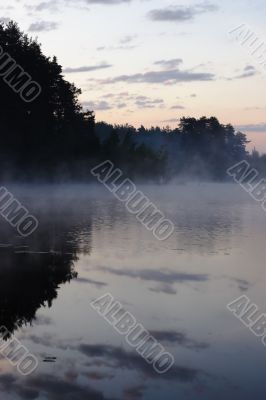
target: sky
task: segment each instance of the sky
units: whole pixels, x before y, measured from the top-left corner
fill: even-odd
[[[111,123],[128,123],[137,127],[164,126],[176,127],[181,117],[215,116],[224,124],[230,123],[237,129],[246,133],[250,141],[249,150],[255,147],[258,151],[266,153],[266,94],[265,90],[266,76],[266,31],[265,22],[266,2],[262,0],[185,1],[173,0],[11,0],[0,0],[0,19],[5,22],[11,19],[17,22],[23,31],[39,41],[46,56],[56,56],[66,79],[82,89],[81,101],[85,109],[93,109],[96,114],[96,120]]]

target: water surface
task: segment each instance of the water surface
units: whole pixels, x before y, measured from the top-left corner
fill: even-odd
[[[168,240],[160,242],[148,231],[104,188],[92,185],[32,186],[7,186],[12,192],[39,220],[39,229],[30,238],[21,238],[1,216],[0,227],[0,325],[5,325],[39,359],[39,368],[31,375],[23,378],[6,359],[0,358],[0,392],[3,399],[96,400],[160,400],[230,399],[239,400],[263,398],[266,394],[264,371],[266,350],[259,340],[227,310],[226,304],[245,293],[266,314],[265,291],[265,254],[266,212],[235,184],[189,184],[176,186],[140,186],[144,192],[175,225],[175,232]],[[125,341],[115,330],[90,307],[90,302],[109,291],[147,329],[152,332],[175,358],[175,364],[169,372],[159,376]],[[55,357],[55,362],[45,362],[48,357]]]

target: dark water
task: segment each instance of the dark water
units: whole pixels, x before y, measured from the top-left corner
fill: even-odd
[[[235,185],[215,184],[195,184],[165,187],[140,187],[144,192],[175,224],[175,232],[167,241],[159,242],[104,188],[89,186],[36,187],[7,187],[39,220],[39,229],[29,238],[20,238],[14,229],[1,217],[0,226],[0,325],[5,325],[39,360],[38,369],[28,377],[22,377],[6,359],[0,358],[0,385],[1,399],[96,400],[113,399],[130,400],[147,399],[188,400],[203,399],[257,399],[266,397],[265,363],[266,348],[225,306],[231,301],[244,293],[266,313],[265,291],[266,249],[266,213],[248,195]],[[161,375],[154,374],[152,369],[125,341],[114,329],[91,308],[90,302],[109,291],[148,330],[156,333],[162,345],[175,356],[175,366],[168,373]],[[55,357],[54,362],[44,362],[48,357]]]

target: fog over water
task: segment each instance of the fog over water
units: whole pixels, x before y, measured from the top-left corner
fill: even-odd
[[[265,252],[266,212],[237,184],[199,183],[176,185],[137,185],[140,190],[175,224],[174,233],[165,241],[159,241],[102,185],[5,185],[8,189],[39,221],[39,228],[28,238],[19,237],[15,229],[0,216],[0,325],[6,325],[39,360],[39,368],[30,377],[22,377],[6,359],[0,358],[0,394],[3,399],[96,400],[158,400],[164,398],[168,400],[223,399],[246,400],[262,398],[266,395],[266,387],[264,382],[265,346],[225,306],[244,293],[257,305],[262,313],[266,313],[265,290]],[[118,333],[90,307],[90,302],[108,292],[117,300],[174,355],[175,364],[166,374],[158,375]],[[43,362],[47,357],[56,357],[55,362]]]

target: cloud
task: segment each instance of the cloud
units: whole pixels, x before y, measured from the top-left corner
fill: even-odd
[[[170,108],[174,110],[177,109],[175,110],[181,109],[185,109],[185,107],[180,105],[175,105]]]
[[[137,36],[138,35],[127,35],[123,37],[120,41],[121,44],[127,44],[133,41]]]
[[[151,99],[145,96],[137,96],[136,99],[135,104],[140,108],[154,108],[160,106],[161,108],[164,104],[164,100],[159,98],[155,99]]]
[[[209,73],[205,73],[185,71],[181,71],[176,69],[174,70],[152,71],[144,73],[139,73],[131,75],[122,75],[112,78],[105,79],[100,81],[100,83],[105,84],[111,84],[120,82],[135,83],[148,83],[155,84],[153,83],[162,84],[172,84],[180,82],[207,81],[211,81],[215,78],[214,74]]]
[[[112,67],[112,65],[104,62],[103,63],[96,65],[88,66],[84,66],[73,68],[68,67],[68,68],[63,69],[63,73],[72,73],[89,72],[104,69]]]
[[[253,76],[257,74],[258,73],[256,69],[254,69],[256,68],[250,65],[247,65],[244,69],[242,73],[241,74],[234,77],[233,79],[239,79],[248,78]]]
[[[157,9],[152,10],[147,14],[148,18],[154,21],[162,21],[181,22],[191,20],[196,16],[208,12],[212,12],[218,10],[218,6],[211,4],[201,3],[203,4],[199,4],[192,6],[170,6],[165,8]]]
[[[38,21],[40,22],[32,23],[30,26],[28,30],[31,32],[38,32],[49,31],[54,30],[58,28],[58,23],[50,21]]]
[[[122,45],[112,46],[103,46],[97,47],[96,51],[97,50],[100,51],[107,50],[111,50],[109,51],[116,50],[131,50],[137,47],[136,45],[124,44],[120,44]]]
[[[113,94],[109,93],[108,94],[101,96],[106,99],[110,99],[110,102],[105,100],[87,101],[82,102],[83,107],[85,107],[91,110],[102,110],[100,111],[115,109],[122,109],[127,107],[128,106],[126,102],[129,96],[128,93]]]
[[[84,3],[89,4],[99,4],[110,5],[124,3],[128,3],[132,0],[84,0]]]
[[[164,68],[168,69],[172,69],[180,65],[183,61],[182,59],[178,58],[174,59],[166,60],[159,60],[155,62],[154,61],[154,65],[158,65]]]
[[[89,11],[89,10],[88,6],[93,5],[109,5],[126,4],[131,2],[131,0],[48,0],[46,1],[42,1],[38,3],[35,5],[26,5],[25,7],[30,11],[42,12],[43,11],[49,11],[53,12],[55,11],[59,11],[60,7],[69,6],[69,7],[73,7]]]
[[[251,65],[247,65],[247,66],[243,68],[243,70],[239,74],[229,78],[224,78],[229,81],[230,81],[238,79],[243,79],[247,78],[252,77],[258,74],[258,72],[255,67],[254,67]]]
[[[79,8],[81,7],[87,10],[89,10],[90,9],[86,7],[88,6],[93,5],[105,5],[107,6],[123,4],[128,4],[132,1],[130,0],[62,0],[62,2],[66,5],[76,7],[78,6]]]
[[[53,9],[55,7],[56,1],[57,0],[50,0],[52,1],[42,2],[35,6],[35,10],[38,11],[42,11],[48,9]]]
[[[260,124],[255,124],[237,125],[236,127],[239,131],[256,132],[266,132],[266,123],[258,123]]]
[[[91,101],[84,101],[86,102],[82,102],[82,106],[88,108],[90,110],[95,110],[95,111],[99,110],[103,111],[104,110],[109,110],[113,108],[108,102],[104,101],[95,102]]]
[[[121,109],[127,107],[127,104],[125,103],[120,103],[115,106],[119,109]]]
[[[167,123],[177,123],[178,121],[178,119],[176,118],[169,118],[171,119],[167,119],[160,122]]]
[[[266,109],[265,107],[254,106],[252,107],[245,107],[244,109],[248,111],[258,111],[261,110],[259,111],[264,110]]]
[[[25,5],[26,8],[30,11],[40,12],[48,10],[51,11],[58,11],[58,7],[57,7],[59,3],[57,0],[52,0],[48,1],[43,1],[35,5]]]

